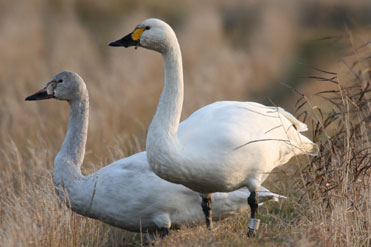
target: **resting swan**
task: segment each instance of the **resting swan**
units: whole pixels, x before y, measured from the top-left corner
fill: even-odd
[[[26,100],[40,100],[53,98],[67,101],[70,106],[70,116],[67,133],[62,146],[56,157],[54,162],[53,181],[59,195],[63,199],[67,192],[72,210],[82,215],[97,219],[114,226],[131,231],[153,232],[160,230],[162,237],[168,234],[169,228],[184,225],[192,226],[203,221],[203,213],[198,207],[201,200],[198,194],[183,186],[171,183],[161,179],[152,172],[147,161],[145,152],[138,153],[126,158],[117,161],[87,176],[83,176],[80,169],[83,162],[87,136],[89,109],[89,100],[87,88],[82,78],[74,72],[62,72],[54,77],[45,87],[36,93],[26,98]],[[216,202],[213,208],[216,213],[214,219],[221,219],[246,209],[244,201],[250,193],[246,188],[230,193],[217,193],[212,197]],[[264,189],[259,196],[264,200],[278,200],[281,196]]]
[[[279,107],[270,107],[257,103],[228,101],[216,102],[199,109],[179,125],[183,100],[183,76],[181,51],[175,33],[168,24],[158,19],[147,19],[137,26],[134,31],[119,40],[110,43],[109,46],[142,47],[162,53],[164,68],[164,88],[161,95],[156,112],[148,131],[146,147],[148,160],[153,171],[159,176],[165,180],[183,185],[202,194],[203,200],[202,207],[205,213],[207,226],[211,228],[211,192],[227,192],[246,187],[251,191],[248,201],[251,209],[251,216],[248,235],[253,235],[259,222],[256,218],[258,205],[256,194],[262,183],[274,168],[285,163],[294,156],[302,154],[317,155],[317,146],[306,137],[299,133],[307,130],[307,126],[298,120],[290,113]]]

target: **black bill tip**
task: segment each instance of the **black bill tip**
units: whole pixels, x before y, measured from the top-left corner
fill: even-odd
[[[25,101],[29,101],[42,100],[47,99],[54,98],[54,95],[52,94],[48,94],[46,90],[44,89],[42,89],[40,90],[34,94],[29,96],[25,98]]]
[[[130,33],[121,39],[111,42],[107,45],[114,47],[122,47],[122,46],[126,48],[133,46],[137,46],[138,45],[140,40],[133,40],[132,38],[132,34]]]
[[[116,41],[111,42],[107,45],[109,46],[116,47],[124,46],[120,44],[119,40]]]

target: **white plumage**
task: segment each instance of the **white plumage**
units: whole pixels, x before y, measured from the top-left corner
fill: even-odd
[[[26,98],[26,100],[38,100],[52,98],[68,101],[70,106],[70,116],[67,133],[63,144],[55,159],[54,165],[53,180],[59,194],[63,199],[66,192],[72,209],[80,214],[100,220],[111,225],[132,231],[152,232],[157,230],[186,225],[190,226],[199,223],[203,220],[203,213],[199,206],[201,199],[198,194],[183,186],[171,183],[161,179],[152,172],[147,161],[146,152],[141,152],[115,162],[87,176],[82,176],[80,168],[83,162],[87,135],[89,108],[89,99],[85,83],[80,76],[72,72],[62,72],[54,77],[45,88]],[[221,219],[247,209],[246,198],[250,193],[246,188],[230,193],[214,193],[214,219]],[[273,193],[261,187],[260,197],[264,200],[276,200],[282,196]]]
[[[147,139],[147,157],[153,171],[162,178],[175,183],[182,184],[204,195],[215,192],[229,192],[246,186],[250,191],[255,192],[259,190],[261,184],[275,167],[285,164],[292,157],[301,154],[317,155],[317,146],[306,137],[299,133],[307,129],[306,125],[281,108],[275,107],[269,107],[253,102],[238,102],[228,101],[218,102],[205,106],[194,113],[179,125],[183,99],[183,82],[182,59],[178,42],[175,34],[169,25],[159,19],[147,19],[136,27],[133,32],[121,39],[110,44],[112,46],[139,46],[156,51],[162,54],[164,66],[164,88],[159,101],[156,113],[149,128]],[[252,216],[257,208],[255,193],[252,193],[250,206],[254,205]]]

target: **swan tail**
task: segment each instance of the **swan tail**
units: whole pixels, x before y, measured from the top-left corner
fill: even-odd
[[[261,186],[258,192],[258,197],[259,205],[261,205],[265,202],[270,200],[278,202],[280,198],[281,199],[286,199],[288,198],[284,196],[279,194],[274,193],[270,191],[266,188],[262,186]]]
[[[319,150],[318,145],[314,143],[309,139],[303,135],[299,134],[300,138],[300,140],[299,144],[300,148],[303,152],[304,153],[312,156],[316,156],[318,154]],[[298,132],[303,132],[308,130],[308,128],[306,124],[300,121],[294,116],[290,113],[284,110],[283,108],[277,107],[279,113],[283,115],[286,119],[290,121]]]
[[[297,131],[302,132],[304,132],[308,130],[308,128],[306,124],[300,121],[294,116],[290,113],[286,111],[282,108],[281,107],[277,107],[279,113],[281,114],[293,124]]]
[[[319,151],[319,149],[318,145],[314,143],[306,137],[302,135],[300,135],[301,142],[300,145],[301,149],[303,150],[305,154],[307,154],[311,156],[317,156]]]
[[[213,202],[212,206],[213,214],[213,220],[220,219],[231,216],[249,209],[249,206],[246,199],[250,196],[250,191],[246,188],[242,188],[233,192],[225,193],[214,193],[212,198]],[[279,199],[286,199],[286,197],[278,194],[273,193],[266,188],[261,186],[258,192],[258,197],[259,205],[265,204],[263,203],[270,200],[274,201],[279,201]]]

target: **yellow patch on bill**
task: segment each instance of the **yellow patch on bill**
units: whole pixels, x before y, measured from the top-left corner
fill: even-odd
[[[139,28],[135,29],[131,35],[131,37],[134,41],[138,41],[140,38],[145,29],[145,27],[141,27],[143,28]]]

